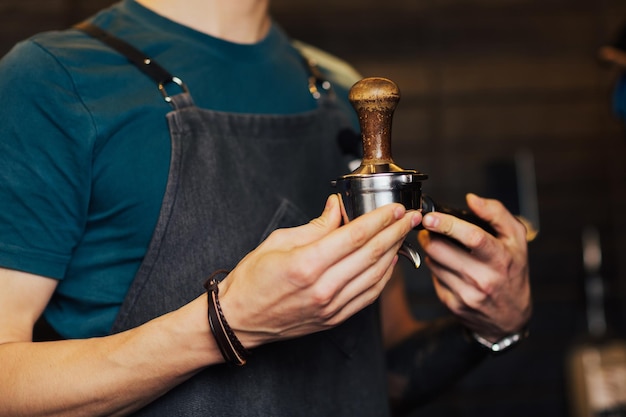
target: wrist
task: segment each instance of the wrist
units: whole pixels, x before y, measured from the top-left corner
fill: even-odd
[[[219,298],[223,313],[227,319],[230,326],[243,346],[249,349],[253,349],[261,345],[274,341],[269,333],[261,330],[255,330],[259,324],[250,319],[250,306],[243,301],[240,293],[241,289],[237,285],[233,285],[233,278],[225,279],[219,282]]]
[[[207,316],[211,333],[225,361],[228,363],[240,366],[245,365],[250,352],[245,348],[229,324],[223,312],[219,298],[219,283],[217,276],[227,274],[231,271],[223,270],[217,270],[208,278],[204,286],[207,290],[207,298],[208,312]]]
[[[511,333],[499,338],[487,338],[480,335],[476,332],[468,330],[468,332],[473,340],[480,345],[491,352],[493,354],[498,354],[509,350],[518,344],[529,336],[528,326],[524,326],[520,331]]]

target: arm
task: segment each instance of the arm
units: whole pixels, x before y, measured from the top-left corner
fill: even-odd
[[[381,295],[381,308],[388,374],[389,397],[393,415],[404,415],[416,407],[433,399],[481,362],[486,356],[486,351],[469,337],[464,327],[453,317],[447,317],[428,322],[416,321],[412,314],[407,301],[403,276],[397,271]]]
[[[433,272],[433,280],[438,296],[456,317],[441,319],[428,324],[417,322],[412,317],[406,300],[403,279],[397,274],[382,294],[383,334],[386,342],[391,404],[395,413],[401,414],[429,400],[486,358],[487,351],[468,336],[466,329],[474,332],[493,342],[522,329],[528,321],[532,311],[527,261],[525,229],[499,202],[468,195],[468,203],[473,212],[491,224],[498,233],[496,238],[476,226],[449,215],[438,213],[427,213],[422,223],[427,230],[419,232],[419,241],[427,255],[426,262]],[[464,248],[441,235],[457,240]]]
[[[56,281],[42,277],[3,269],[0,278],[0,367],[0,415],[32,416],[125,415],[151,401],[207,366],[223,361],[211,335],[207,321],[207,300],[205,294],[179,309],[126,332],[101,338],[35,343],[31,342],[32,327],[55,289]],[[259,248],[247,255],[220,285],[220,299],[224,314],[244,346],[250,348],[272,341],[301,336],[335,326],[376,299],[389,279],[397,258],[396,253],[404,237],[422,219],[419,213],[406,214],[401,205],[385,206],[342,227],[338,199],[332,195],[322,216],[301,227],[275,231]]]
[[[140,328],[116,335],[102,338],[38,343],[31,343],[32,326],[43,310],[56,286],[56,280],[12,270],[0,269],[0,337],[0,411],[0,415],[32,416],[47,415],[124,415],[162,394],[191,375],[202,366],[221,361],[221,357],[211,338],[206,320],[206,300],[197,300],[180,310],[157,319]]]

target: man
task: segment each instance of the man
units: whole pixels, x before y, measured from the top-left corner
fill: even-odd
[[[343,65],[306,46],[295,47],[270,18],[266,0],[124,1],[90,20],[106,34],[90,27],[42,35],[19,45],[0,65],[3,96],[15,99],[3,112],[0,132],[1,178],[0,243],[0,415],[223,415],[384,415],[389,412],[384,347],[391,349],[388,360],[396,374],[391,392],[398,404],[414,404],[429,381],[420,378],[414,355],[446,353],[451,360],[439,371],[445,382],[466,371],[483,356],[482,347],[462,332],[465,328],[485,344],[517,338],[531,313],[524,227],[498,202],[468,195],[468,206],[497,230],[497,238],[470,224],[443,214],[422,215],[392,203],[342,226],[338,198],[328,195],[328,182],[345,172],[351,147],[336,144],[354,124],[345,98],[352,76]],[[391,279],[399,248],[407,233],[421,222],[427,230],[419,235],[439,296],[465,327],[445,326],[432,332],[432,341],[445,336],[454,350],[422,348],[426,325],[410,318],[400,278]],[[32,328],[41,313],[64,340],[33,344]],[[329,93],[306,57],[314,56],[335,89]],[[124,41],[120,49],[110,45],[111,36]],[[446,235],[460,242],[465,249],[438,235]],[[316,217],[319,204],[326,199],[322,215]]]
[[[617,79],[615,83],[612,100],[613,109],[616,115],[622,120],[626,120],[626,104],[624,99],[626,96],[624,92],[626,88],[626,83],[624,80],[624,68],[626,68],[626,27],[622,27],[614,42],[601,47],[598,52],[598,56],[601,62],[608,64],[616,69],[617,75]]]

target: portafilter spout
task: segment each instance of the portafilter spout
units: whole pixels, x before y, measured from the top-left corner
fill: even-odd
[[[356,170],[337,179],[332,182],[341,196],[343,217],[346,223],[359,216],[389,203],[401,203],[409,210],[417,210],[421,208],[421,181],[428,179],[427,175],[415,170],[405,170],[394,163],[391,153],[391,130],[393,113],[400,98],[399,87],[392,81],[386,78],[375,77],[363,79],[353,85],[349,93],[349,99],[357,113],[360,125],[363,151],[363,158],[361,164]],[[398,253],[409,259],[417,269],[420,264],[420,256],[408,242],[404,242]]]

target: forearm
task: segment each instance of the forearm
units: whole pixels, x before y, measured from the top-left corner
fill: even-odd
[[[206,295],[184,307],[127,332],[101,338],[38,343],[22,342],[8,342],[0,345],[0,416],[70,416],[125,415],[145,405],[208,365],[223,361],[211,335],[206,318]]]
[[[397,345],[387,350],[387,359],[389,374],[389,386],[391,403],[395,415],[403,415],[411,409],[432,399],[481,362],[487,355],[486,350],[468,337],[463,327],[454,318],[446,318],[435,321]]]
[[[99,339],[34,343],[30,342],[32,326],[54,292],[56,281],[48,278],[0,269],[0,364],[0,416],[64,416],[124,415],[145,405],[206,367],[224,360],[209,327],[207,316],[208,302],[206,294],[177,310],[127,332]],[[385,205],[341,227],[341,213],[337,195],[329,198],[323,215],[302,226],[274,231],[256,250],[249,253],[220,284],[219,298],[221,309],[229,325],[246,348],[252,348],[269,342],[300,337],[336,326],[364,308],[377,298],[390,277],[402,238],[422,220],[419,212],[407,214],[403,206],[396,204]]]

